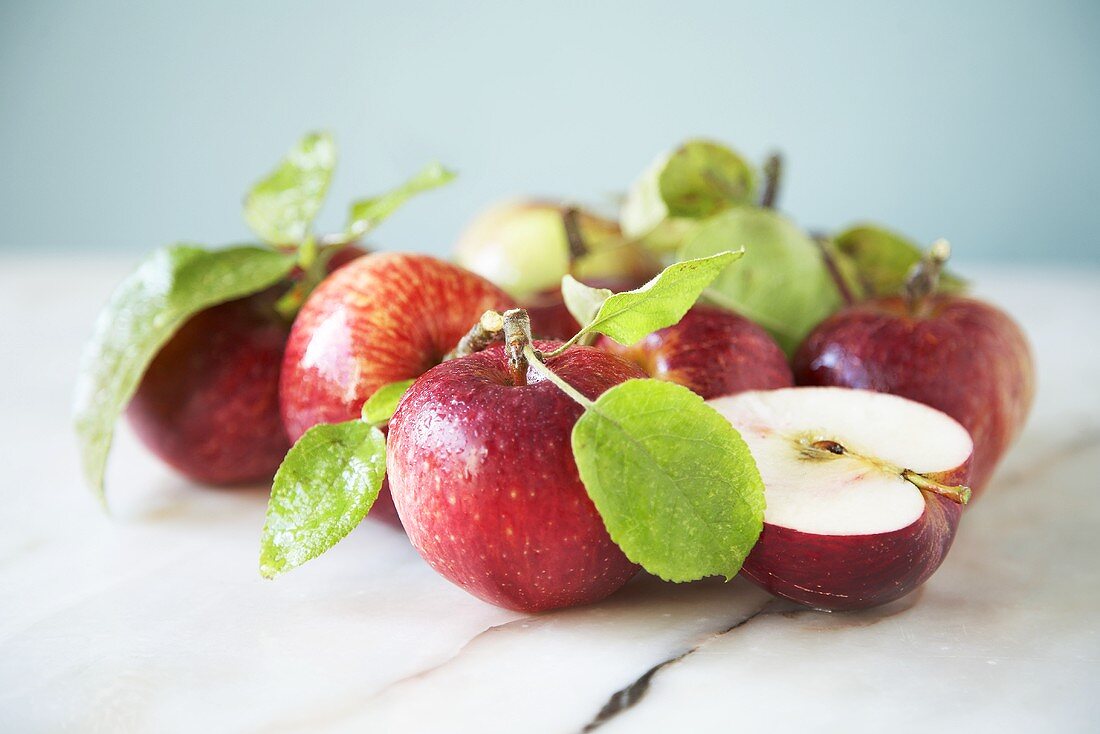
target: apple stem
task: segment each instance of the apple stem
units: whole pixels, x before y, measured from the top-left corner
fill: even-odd
[[[579,218],[580,212],[576,207],[568,206],[563,209],[561,215],[569,250],[569,259],[570,271],[572,271],[574,263],[588,254],[588,248],[580,229]]]
[[[484,349],[499,337],[504,328],[504,319],[501,314],[493,310],[486,310],[479,320],[461,339],[454,349],[444,357],[444,361],[469,355]]]
[[[505,344],[505,351],[508,358],[514,384],[519,387],[527,384],[528,357],[525,353],[525,348],[531,346],[532,338],[529,316],[525,309],[511,309],[504,312],[503,317],[503,333]]]
[[[966,486],[947,486],[905,468],[902,472],[902,477],[922,490],[929,491],[944,497],[952,501],[963,505],[967,504],[971,496],[971,489]]]
[[[770,155],[764,163],[763,168],[765,179],[765,185],[760,204],[762,208],[774,209],[782,176],[783,160],[780,153],[776,152]]]
[[[551,370],[543,361],[544,356],[535,351],[529,344],[524,351],[530,365],[534,370],[561,390],[573,400],[587,409],[593,407],[593,402]]]
[[[818,246],[823,262],[830,277],[846,305],[851,306],[858,300],[843,275],[836,260],[831,239],[826,235],[818,233],[812,235],[814,241]]]
[[[921,261],[913,266],[907,276],[905,287],[905,295],[911,311],[914,315],[921,315],[926,311],[928,300],[937,290],[941,273],[944,265],[950,257],[951,250],[949,242],[944,239],[939,239],[933,243]]]

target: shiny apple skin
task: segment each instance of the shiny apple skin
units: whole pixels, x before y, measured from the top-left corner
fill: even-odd
[[[278,404],[278,375],[290,324],[276,314],[273,305],[280,291],[271,289],[263,293],[215,306],[191,317],[153,359],[126,411],[135,432],[148,449],[183,475],[198,482],[217,486],[270,481],[290,445],[280,418]]]
[[[634,345],[624,346],[607,337],[602,337],[596,342],[599,348],[621,356],[641,366],[649,376],[685,386],[705,399],[737,394],[744,391],[784,388],[794,386],[794,380],[784,352],[765,330],[746,318],[732,312],[705,305],[696,305],[675,325],[653,332]]]
[[[826,535],[803,532],[765,522],[760,538],[742,567],[741,574],[770,593],[816,609],[832,611],[858,610],[885,604],[900,598],[919,587],[938,569],[951,547],[964,507],[939,495],[922,490],[926,507],[921,517],[906,527],[891,532],[860,535]],[[966,483],[970,470],[969,460],[962,468],[929,477],[951,486]]]
[[[477,597],[502,607],[531,612],[596,602],[622,587],[638,570],[614,544],[581,481],[572,455],[571,431],[583,408],[531,369],[525,387],[513,384],[503,349],[499,346],[437,366],[420,378],[404,396],[390,424],[387,466],[395,504],[413,545],[437,572]],[[574,347],[546,362],[550,368],[590,399],[622,381],[645,376],[635,365],[591,347]],[[540,342],[535,346],[546,351],[557,343]]]
[[[913,316],[904,298],[878,299],[847,307],[817,326],[798,349],[794,361],[795,380],[800,385],[852,387],[890,393],[924,403],[953,417],[969,431],[975,444],[970,484],[976,496],[984,489],[1001,458],[1020,433],[1033,403],[1035,388],[1034,364],[1030,347],[1021,329],[1006,313],[988,303],[960,296],[940,295],[933,297],[924,316]]]

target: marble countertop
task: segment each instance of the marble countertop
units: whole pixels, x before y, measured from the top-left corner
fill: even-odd
[[[483,604],[437,576],[391,527],[369,520],[326,556],[272,583],[259,578],[256,562],[267,488],[222,491],[189,486],[143,452],[128,431],[122,429],[109,471],[112,517],[103,515],[80,482],[68,415],[76,359],[96,311],[129,264],[56,258],[0,260],[0,453],[3,457],[0,517],[0,732],[572,732],[725,731],[749,729],[835,731],[1086,731],[1100,723],[1100,352],[1095,319],[1100,310],[1100,272],[969,269],[981,294],[1003,305],[1023,323],[1037,351],[1040,396],[1025,433],[986,493],[965,515],[951,556],[922,590],[888,607],[864,613],[826,614],[788,607],[740,580],[675,586],[642,575],[602,604],[530,617]]]

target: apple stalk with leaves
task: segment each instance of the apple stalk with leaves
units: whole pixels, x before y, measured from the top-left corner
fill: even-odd
[[[278,400],[278,379],[291,320],[311,290],[332,271],[365,252],[355,243],[412,196],[448,182],[454,175],[434,163],[394,191],[353,203],[346,232],[330,237],[317,237],[310,228],[324,201],[335,165],[335,145],[327,133],[305,135],[270,175],[256,184],[245,201],[245,221],[266,245],[244,245],[215,250],[184,244],[171,245],[152,254],[118,287],[99,316],[81,362],[75,400],[74,417],[86,480],[104,504],[104,475],[115,422],[122,411],[127,412],[139,438],[156,454],[184,475],[209,484],[235,484],[270,480],[290,442],[281,424]]]

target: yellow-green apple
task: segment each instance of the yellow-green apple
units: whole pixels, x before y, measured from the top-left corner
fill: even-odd
[[[772,593],[818,609],[845,610],[870,607],[897,599],[921,585],[939,567],[951,546],[969,490],[965,486],[974,447],[967,430],[948,415],[922,404],[886,393],[840,388],[796,388],[749,392],[709,401],[739,431],[752,452],[765,485],[766,506],[763,532],[742,568],[742,574]]]
[[[283,357],[279,396],[285,430],[293,442],[315,424],[344,422],[359,416],[364,402],[383,384],[416,378],[440,362],[487,309],[502,310],[511,305],[511,298],[492,283],[460,267],[423,254],[378,253],[357,259],[336,271],[315,289],[295,319]],[[371,515],[392,515],[392,504],[382,493]]]
[[[765,330],[746,318],[726,310],[704,305],[696,305],[691,308],[677,324],[653,332],[634,345],[624,346],[607,337],[601,337],[596,344],[600,348],[623,357],[639,365],[649,376],[683,385],[706,399],[747,391],[789,387],[794,384],[792,374],[783,351]]]
[[[448,579],[481,599],[504,607],[531,612],[598,601],[624,585],[638,569],[611,540],[580,479],[571,449],[570,432],[584,408],[529,367],[514,374],[503,346],[495,345],[469,356],[444,362],[419,378],[404,395],[390,423],[387,451],[388,476],[395,504],[412,543],[429,564]],[[645,376],[635,365],[593,347],[576,346],[546,360],[547,367],[590,399],[624,380]],[[558,342],[536,342],[536,349],[551,350]]]

